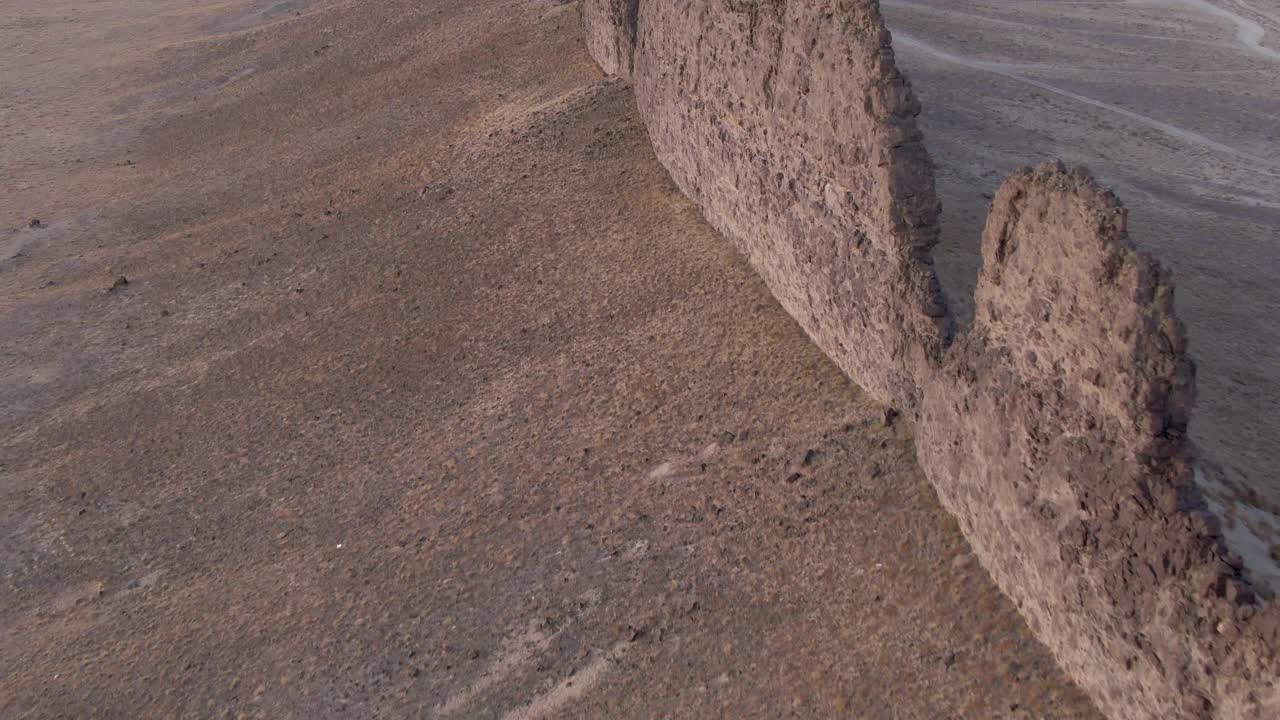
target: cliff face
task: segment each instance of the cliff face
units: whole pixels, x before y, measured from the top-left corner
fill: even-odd
[[[1195,380],[1167,272],[1128,241],[1124,208],[1083,173],[1052,164],[1014,174],[997,193],[985,231],[975,326],[952,342],[950,319],[931,266],[939,215],[930,161],[915,123],[919,105],[895,65],[889,36],[873,0],[584,0],[588,46],[606,72],[630,77],[656,152],[682,190],[697,202],[709,221],[737,245],[808,334],[863,388],[916,419],[920,463],[996,582],[1019,606],[1034,631],[1105,712],[1116,718],[1267,718],[1280,716],[1280,607],[1258,605],[1190,480],[1194,451],[1185,437]]]
[[[636,38],[639,4],[640,0],[582,0],[581,5],[588,51],[607,74],[629,76],[632,71],[632,61]]]
[[[938,209],[929,159],[914,121],[920,107],[894,64],[887,33],[871,5],[847,5],[837,22],[820,3],[729,2],[642,3],[634,66],[636,99],[658,155],[682,190],[699,204],[709,221],[740,247],[788,311],[851,378],[882,401],[910,411],[919,404],[915,375],[939,357],[949,332],[948,318],[928,252],[936,242]]]
[[[1083,172],[1048,164],[1010,177],[995,197],[983,239],[984,264],[977,289],[975,326],[951,347],[941,371],[925,379],[924,404],[917,430],[918,455],[945,506],[957,517],[977,555],[1062,665],[1115,718],[1275,717],[1280,701],[1276,694],[1276,606],[1261,613],[1201,507],[1192,479],[1193,449],[1185,438],[1195,379],[1167,272],[1127,240],[1125,209]]]

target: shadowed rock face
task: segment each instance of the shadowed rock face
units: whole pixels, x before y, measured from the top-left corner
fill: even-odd
[[[581,6],[586,32],[586,42],[589,52],[605,72],[611,75],[630,76],[632,69],[632,61],[636,38],[639,0],[583,0]]]
[[[629,76],[656,151],[678,185],[745,255],[815,342],[866,390],[916,417],[920,463],[996,582],[1019,606],[1033,630],[1104,711],[1116,718],[1280,718],[1280,607],[1258,605],[1191,483],[1194,451],[1185,436],[1195,381],[1167,272],[1128,241],[1124,208],[1085,173],[1050,164],[1014,174],[996,196],[986,228],[974,327],[950,345],[950,321],[928,255],[939,233],[931,165],[914,120],[919,105],[899,72],[876,3],[868,0],[720,0],[616,2],[589,0],[582,5],[589,47],[607,72]]]

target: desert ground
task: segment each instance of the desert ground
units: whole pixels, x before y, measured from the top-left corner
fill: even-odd
[[[584,51],[576,3],[554,0],[284,0],[11,0],[0,18],[0,530],[0,717],[656,717],[1097,718],[982,570],[915,464],[909,423],[886,416],[813,347],[746,264],[679,193],[655,159],[626,85],[605,79]],[[1197,3],[885,3],[902,61],[921,95],[948,219],[939,262],[953,295],[970,283],[987,194],[1009,168],[1056,154],[1091,166],[1129,201],[1136,238],[1175,268],[1204,389],[1196,426],[1211,472],[1274,503],[1280,366],[1276,322],[1278,112],[1273,39]],[[1262,12],[1222,5],[1270,32],[1280,11]]]
[[[1228,537],[1249,559],[1258,578],[1280,588],[1280,482],[1280,321],[1280,79],[1280,4],[1272,0],[1125,0],[1106,2],[1023,2],[1015,0],[881,0],[902,68],[911,78],[925,108],[920,120],[938,167],[938,189],[944,205],[944,237],[936,252],[943,283],[963,317],[979,267],[978,242],[989,196],[1011,169],[1055,157],[1090,168],[1130,207],[1130,235],[1174,271],[1179,313],[1188,326],[1192,353],[1198,365],[1199,398],[1191,429],[1202,453],[1201,478],[1212,503],[1226,515]]]

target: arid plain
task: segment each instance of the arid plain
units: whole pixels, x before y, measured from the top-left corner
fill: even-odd
[[[626,87],[604,79],[584,51],[576,5],[552,0],[320,2],[17,1],[2,22],[0,354],[0,523],[0,715],[215,716],[1096,718],[976,563],[915,464],[909,427],[866,399],[813,347],[747,266],[676,190],[654,158]],[[885,3],[902,62],[916,84],[948,218],[939,266],[956,298],[973,272],[985,197],[1010,168],[1055,154],[1090,166],[1132,206],[1134,236],[1173,266],[1202,375],[1196,429],[1212,471],[1274,503],[1280,389],[1277,177],[1275,57],[1235,20],[1193,4]],[[1260,2],[1231,12],[1280,31]]]

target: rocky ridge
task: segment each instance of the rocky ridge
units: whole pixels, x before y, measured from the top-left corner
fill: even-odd
[[[582,7],[589,48],[606,73],[628,77],[658,157],[710,222],[739,248],[810,337],[861,387],[914,420],[920,464],[989,572],[1070,675],[1114,718],[1269,718],[1280,714],[1280,608],[1257,599],[1193,483],[1195,450],[1186,435],[1194,394],[1194,375],[1168,272],[1129,241],[1124,207],[1082,170],[1049,163],[1013,174],[995,196],[986,226],[974,326],[957,336],[930,257],[940,226],[931,162],[915,121],[920,105],[895,65],[891,39],[874,0],[703,0],[681,3],[622,0],[584,0]]]

